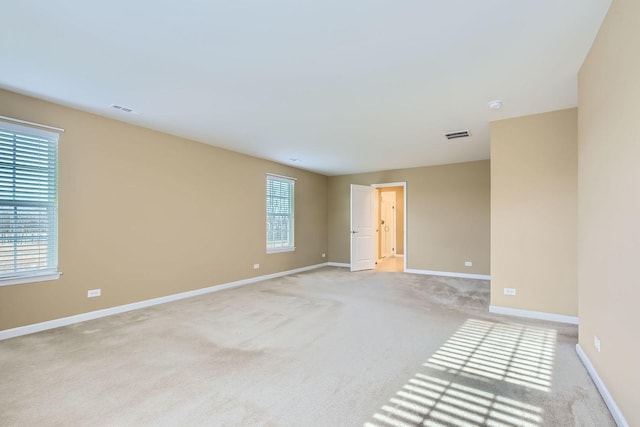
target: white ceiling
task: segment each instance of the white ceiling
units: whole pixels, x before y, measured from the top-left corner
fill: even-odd
[[[489,159],[489,121],[577,106],[576,75],[610,4],[610,0],[409,0],[405,1],[355,0],[236,0],[232,1],[208,0],[113,0],[98,2],[82,0],[24,0],[3,2],[0,32],[0,87],[157,130],[306,169],[332,175]],[[443,132],[469,128],[472,137],[447,142]],[[135,109],[140,114],[128,114],[109,108],[113,103]],[[503,99],[503,109],[490,111],[488,101]]]

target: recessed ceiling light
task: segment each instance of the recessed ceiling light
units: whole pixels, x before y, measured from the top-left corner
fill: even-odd
[[[290,158],[289,160],[294,163],[298,163],[301,162],[301,159],[297,158]]]
[[[501,108],[502,106],[502,101],[500,100],[493,100],[488,103],[488,107],[493,110],[497,110]]]

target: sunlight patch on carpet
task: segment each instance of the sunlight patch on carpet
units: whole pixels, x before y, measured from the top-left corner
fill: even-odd
[[[552,329],[469,319],[422,365],[428,369],[429,373],[418,373],[412,378],[375,414],[370,422],[364,423],[365,427],[450,426],[463,427],[484,425],[498,427],[509,426],[538,427],[543,425],[543,408],[513,398],[524,393],[547,393],[551,391],[556,340],[556,331]]]
[[[556,330],[513,324],[505,324],[469,319],[424,365],[455,374],[464,373],[493,380],[499,380],[546,392],[550,391],[553,369],[553,363],[555,352]]]

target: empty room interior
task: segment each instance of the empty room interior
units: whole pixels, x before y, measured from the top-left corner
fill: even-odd
[[[3,4],[0,54],[0,425],[418,426],[640,426],[637,389],[640,385],[640,290],[634,257],[640,253],[640,22],[640,2],[633,0],[393,2],[148,2],[23,1]]]

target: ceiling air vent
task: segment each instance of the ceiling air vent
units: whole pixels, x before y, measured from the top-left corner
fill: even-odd
[[[468,137],[471,135],[469,131],[470,130],[460,130],[462,131],[457,131],[449,132],[444,134],[448,140]]]
[[[112,103],[111,108],[122,111],[122,112],[129,113],[137,114],[137,112],[130,108],[114,104],[113,105]]]

